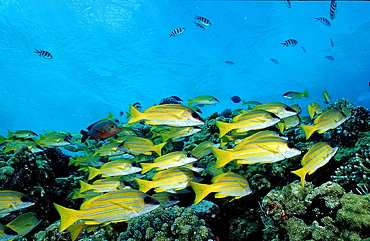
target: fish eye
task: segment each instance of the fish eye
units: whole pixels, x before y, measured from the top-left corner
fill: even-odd
[[[200,119],[200,117],[197,113],[193,111],[191,114],[192,117],[196,119]]]
[[[289,142],[288,142],[287,146],[291,149],[295,149],[299,150],[300,149],[296,147],[293,143]]]
[[[157,205],[160,203],[158,201],[149,196],[146,196],[144,199],[144,203],[147,204]]]
[[[193,157],[193,155],[189,153],[188,154],[187,152],[186,157],[190,157],[188,158]]]
[[[109,127],[113,128],[116,126],[112,125]]]
[[[288,106],[284,109],[287,111],[297,113],[294,109]]]
[[[133,165],[131,166],[136,167],[140,167],[142,166],[138,163],[135,162],[131,164]]]

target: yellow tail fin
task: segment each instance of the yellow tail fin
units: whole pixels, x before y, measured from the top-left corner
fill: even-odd
[[[304,132],[306,136],[306,140],[309,139],[310,136],[316,131],[316,127],[313,125],[300,125],[300,127]]]
[[[155,182],[146,180],[135,178],[133,179],[138,183],[139,187],[139,190],[145,193],[151,189],[153,188],[154,184],[154,183]]]
[[[64,207],[54,203],[54,207],[56,208],[58,212],[61,217],[60,227],[59,228],[59,232],[62,232],[67,228],[76,222],[80,220],[77,216],[79,212],[81,212],[82,211],[66,208]]]
[[[87,183],[81,180],[79,180],[80,187],[80,191],[78,192],[82,193],[87,191],[90,190],[90,186],[92,186]]]
[[[224,166],[228,163],[233,160],[231,156],[231,155],[230,151],[218,149],[219,148],[211,148],[211,149],[213,153],[217,159],[217,160],[214,166],[216,168],[220,168]]]
[[[315,109],[310,105],[307,106],[307,107],[309,114],[310,118],[312,119],[314,117],[315,113]]]
[[[215,123],[219,129],[220,130],[219,137],[220,138],[222,137],[227,133],[233,129],[235,125],[232,123],[228,123],[219,121],[215,121]]]
[[[141,167],[142,167],[142,171],[141,173],[143,174],[156,167],[155,163],[140,163]]]
[[[79,222],[79,223],[72,225],[67,228],[68,231],[70,232],[72,241],[76,240],[80,233],[81,233],[82,229],[86,227],[85,222]]]
[[[163,155],[161,153],[162,148],[167,144],[167,142],[163,142],[163,143],[153,146],[153,150],[152,151],[156,152],[159,156]]]
[[[301,178],[301,184],[303,188],[305,184],[305,177],[307,173],[307,172],[304,167],[301,168],[297,170],[293,171],[291,171],[291,172],[297,175]]]
[[[97,176],[98,174],[99,176],[99,169],[97,169],[93,167],[88,166],[89,173],[88,180],[90,180]]]
[[[128,121],[127,124],[139,121],[143,119],[143,114],[134,107],[135,106],[130,105],[130,112],[129,112],[131,117]]]
[[[302,93],[303,95],[303,97],[309,98],[308,90],[307,89]]]
[[[198,204],[198,203],[206,197],[209,193],[213,192],[213,189],[211,185],[197,183],[193,182],[189,182],[190,185],[194,191],[196,195],[194,202],[194,205]]]

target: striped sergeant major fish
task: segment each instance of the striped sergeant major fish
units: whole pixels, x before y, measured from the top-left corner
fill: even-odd
[[[280,43],[284,46],[282,47],[296,46],[298,43],[298,41],[294,39],[289,39],[285,41],[282,43]]]
[[[329,13],[331,21],[332,19],[333,21],[336,16],[337,12],[337,4],[335,0],[331,0]]]
[[[327,26],[331,26],[331,25],[328,19],[327,19],[323,17],[314,18],[316,19],[316,20],[322,23]]]
[[[344,122],[349,118],[351,113],[348,109],[344,107],[341,112],[340,110],[334,109],[330,109],[319,115],[314,121],[313,125],[302,125],[300,126],[302,130],[303,130],[305,134],[307,140],[316,130],[320,134],[321,134],[327,131],[327,130],[334,129],[340,125]]]
[[[35,52],[33,52],[39,54],[39,56],[44,57],[46,59],[53,59],[53,56],[48,51],[40,50],[35,49]]]
[[[203,25],[199,23],[194,21],[195,26],[196,26],[201,30],[205,31],[206,30],[204,26],[205,25]]]
[[[183,33],[186,29],[181,27],[179,28],[175,28],[177,29],[173,30],[169,36],[169,38],[177,36]]]
[[[307,173],[310,175],[316,171],[319,168],[325,165],[336,153],[338,149],[338,147],[332,148],[328,143],[324,142],[319,142],[312,146],[309,150],[304,156],[301,162],[301,163],[303,167],[297,170],[291,172],[297,175],[301,178],[301,182],[303,188],[304,187],[305,181],[305,177]]]
[[[212,184],[202,184],[194,182],[189,182],[194,191],[196,195],[194,202],[194,205],[198,204],[202,200],[210,193],[215,192],[215,198],[222,198],[230,196],[234,197],[234,199],[238,199],[251,193],[252,191],[248,182],[245,178],[237,174],[230,172],[224,173],[214,177],[212,180]]]
[[[208,27],[212,25],[211,23],[207,18],[195,15],[195,19],[199,21],[199,23],[201,23],[203,25]]]
[[[150,107],[143,112],[141,112],[136,109],[130,104],[130,112],[131,118],[129,119],[127,124],[135,122],[142,120],[145,120],[146,124],[155,125],[159,125],[178,126],[176,127],[185,126],[195,126],[204,124],[204,120],[200,117],[198,113],[186,106],[179,104],[165,104],[161,105],[157,105]]]

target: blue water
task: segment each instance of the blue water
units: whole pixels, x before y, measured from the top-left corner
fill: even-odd
[[[110,0],[74,0],[24,1],[0,0],[0,70],[1,74],[0,97],[0,135],[6,135],[8,130],[30,129],[38,133],[48,130],[78,132],[97,120],[107,117],[109,111],[118,117],[120,111],[127,111],[130,103],[141,102],[144,109],[158,103],[162,98],[176,95],[185,100],[204,94],[212,95],[220,100],[219,105],[202,107],[205,116],[225,108],[236,109],[244,106],[230,102],[230,96],[239,95],[244,101],[255,100],[262,102],[279,101],[289,104],[299,103],[304,110],[307,104],[320,98],[324,89],[331,93],[333,101],[339,98],[347,98],[357,105],[370,106],[370,2],[338,2],[338,14],[329,27],[315,21],[315,17],[329,17],[329,1],[303,2],[292,2],[292,9],[287,8],[284,1],[218,1]],[[283,98],[282,94],[288,91],[302,91],[309,89],[310,98],[292,101]],[[208,18],[213,24],[204,31],[199,30],[193,23],[194,14]],[[49,51],[54,59],[45,59],[34,53],[34,48]],[[298,40],[298,45],[293,47],[282,47],[280,43],[291,38]],[[168,37],[172,30],[180,27],[187,28],[183,34],[172,38]],[[326,55],[334,56],[335,61],[327,60]],[[280,64],[274,64],[269,58],[276,58]],[[233,61],[235,65],[227,65],[223,61]],[[334,42],[336,47],[330,47],[330,37]],[[125,115],[119,119],[126,122]],[[300,46],[305,46],[306,54]]]

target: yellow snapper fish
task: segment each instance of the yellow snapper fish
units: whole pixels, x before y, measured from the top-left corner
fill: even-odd
[[[332,96],[330,95],[329,94],[325,89],[323,92],[323,99],[321,100],[316,100],[318,101],[322,101],[326,104],[329,104],[330,102],[330,100]]]
[[[10,139],[25,139],[32,138],[30,139],[37,138],[38,136],[38,134],[32,131],[28,130],[18,130],[14,132],[12,132],[8,130],[8,133],[7,138]]]
[[[333,129],[337,127],[347,120],[350,116],[350,112],[347,108],[343,108],[342,112],[336,109],[330,109],[321,114],[314,120],[313,125],[302,125],[300,126],[302,130],[303,130],[305,134],[307,140],[316,130],[320,134],[324,133],[325,132],[330,129]]]
[[[158,201],[160,202],[161,207],[167,207],[172,206],[180,202],[180,199],[175,194],[167,192],[160,192],[152,195],[152,197]]]
[[[289,106],[297,112],[297,114],[300,114],[302,111],[301,107],[297,104],[294,104]]]
[[[219,137],[220,138],[230,131],[234,129],[246,131],[251,130],[256,130],[265,128],[273,125],[279,122],[280,118],[274,114],[270,112],[263,110],[252,110],[240,115],[234,117],[232,123],[227,123],[219,121],[214,121],[220,130]]]
[[[200,96],[195,97],[197,98],[192,99],[188,99],[188,104],[189,106],[193,104],[200,105],[214,105],[219,103],[219,100],[212,96],[208,95],[204,95]]]
[[[94,155],[97,156],[112,156],[119,155],[123,154],[127,152],[124,148],[120,148],[123,143],[111,142],[106,144],[105,144],[95,150]]]
[[[198,159],[200,159],[212,153],[211,148],[212,147],[218,148],[220,145],[221,144],[216,144],[211,141],[203,141],[190,151],[190,153]]]
[[[243,177],[237,174],[230,172],[224,173],[217,176],[213,177],[211,185],[206,184],[202,184],[194,182],[190,182],[190,185],[193,189],[196,194],[195,200],[194,201],[194,205],[198,204],[202,200],[206,197],[209,193],[216,192],[215,198],[223,198],[229,196],[233,196],[236,200],[251,193],[252,191],[247,180]]]
[[[111,161],[110,161],[104,164],[98,169],[90,166],[88,167],[89,173],[88,180],[92,179],[98,175],[103,175],[103,177],[111,176],[115,176],[128,175],[139,172],[142,170],[141,165],[137,163],[130,159],[119,159]]]
[[[131,117],[127,124],[139,121],[144,119],[146,124],[155,125],[164,125],[181,127],[182,126],[195,126],[204,124],[204,120],[200,117],[198,113],[186,106],[179,104],[165,104],[161,105],[157,105],[150,107],[143,112],[141,112],[136,109],[130,104],[130,111]]]
[[[132,189],[123,189],[109,192],[87,200],[81,206],[79,210],[70,209],[54,203],[54,206],[61,217],[59,232],[62,232],[73,224],[79,221],[83,221],[85,225],[91,226],[92,225],[106,225],[113,222],[122,222],[149,212],[160,206],[158,201],[146,194],[140,191]]]
[[[158,168],[159,170],[166,169],[170,168],[171,167],[181,166],[190,163],[194,162],[198,159],[197,158],[191,154],[184,151],[175,151],[156,158],[153,163],[140,163],[142,168],[142,174],[143,174],[154,168]]]
[[[7,227],[13,230],[19,235],[23,236],[27,234],[41,222],[42,220],[43,219],[39,218],[37,214],[33,212],[26,212],[28,213],[24,213],[13,220],[10,223],[6,224]],[[0,238],[0,240],[4,240],[1,237]]]
[[[257,106],[254,107],[253,110],[264,110],[273,113],[279,117],[280,119],[288,117],[294,115],[298,114],[297,113],[292,107],[288,106],[287,105],[280,102],[269,102],[267,103],[261,104]]]
[[[276,162],[282,160],[301,154],[301,151],[296,147],[283,138],[275,137],[271,137],[269,138],[264,138],[258,139],[248,142],[236,145],[233,149],[227,150],[223,150],[215,148],[212,148],[212,150],[217,159],[215,166],[217,168],[222,167],[228,163],[233,160],[237,160],[237,164],[248,164],[265,163],[269,163]]]
[[[73,194],[71,199],[78,199],[82,198],[86,200],[91,198],[96,197],[102,194],[101,192],[97,192],[92,190],[86,191],[84,193],[80,193],[80,190],[78,189],[73,189],[72,192]]]
[[[133,179],[138,183],[140,191],[145,192],[149,191],[150,189],[155,188],[155,192],[172,192],[183,189],[189,186],[189,181],[197,182],[202,180],[201,178],[195,177],[193,171],[187,168],[181,167],[174,167],[161,171],[157,173],[152,177],[152,181],[145,180],[136,178]]]
[[[80,166],[86,166],[99,167],[103,165],[105,163],[100,161],[100,157],[96,155],[93,154],[95,153],[89,153],[82,156],[75,155],[77,156],[74,158],[71,157],[70,160],[69,165]]]
[[[15,238],[19,236],[18,235],[15,231],[2,224],[0,224],[0,240],[3,241],[11,241],[15,239]]]
[[[277,132],[273,131],[264,130],[262,131],[258,131],[255,133],[251,135],[250,135],[239,141],[234,141],[236,145],[235,144],[234,149],[239,149],[237,148],[242,147],[246,144],[251,142],[255,140],[261,139],[278,138],[288,140],[288,138],[284,136],[283,136]]]
[[[332,148],[328,143],[324,142],[319,142],[312,146],[302,159],[301,163],[303,167],[297,170],[291,172],[297,175],[301,178],[301,183],[303,188],[305,184],[305,177],[307,173],[310,175],[313,173],[319,168],[325,165],[336,153],[338,149],[338,147]]]
[[[166,145],[166,141],[160,144],[154,145],[154,143],[150,140],[145,138],[129,135],[131,136],[125,136],[119,139],[123,142],[119,145],[119,149],[132,154],[137,155],[141,154],[150,155],[154,152],[161,156],[161,152],[162,148]]]
[[[295,116],[292,116],[282,119],[281,120],[279,123],[277,123],[279,129],[281,133],[290,128],[295,126],[299,125],[300,121],[299,117],[297,115],[293,115]]]
[[[298,99],[299,99],[303,97],[309,98],[308,90],[306,89],[305,91],[301,93],[301,92],[290,91],[283,94],[283,97],[291,100]]]
[[[319,104],[315,103],[317,102],[312,102],[311,105],[309,105],[307,106],[310,118],[313,119],[314,116],[317,115],[322,114],[322,109]]]
[[[16,191],[8,190],[0,190],[0,218],[6,216],[12,212],[17,210],[26,208],[35,204],[35,201],[30,198],[24,194]]]
[[[9,142],[6,144],[5,145],[4,153],[7,153],[12,151],[16,151],[16,150],[20,145],[24,145],[27,146],[28,150],[29,150],[33,153],[39,153],[44,151],[43,148],[34,142],[32,141],[26,141],[28,140],[23,141],[19,140],[14,140],[16,141]]]
[[[48,136],[40,135],[40,139],[34,139],[35,143],[42,147],[46,147],[50,148],[57,147],[61,147],[71,145],[71,143],[66,136],[62,133],[55,133]]]
[[[165,142],[170,139],[173,141],[177,141],[180,140],[185,137],[190,136],[202,130],[200,128],[191,126],[192,127],[172,127],[168,130],[158,131],[160,132],[154,132],[153,137],[154,138],[158,136],[160,136],[161,137],[163,142]]]
[[[255,107],[262,104],[261,102],[255,101],[243,101],[242,99],[242,105],[247,105],[248,110],[251,110]]]
[[[91,190],[95,192],[108,192],[120,189],[128,188],[128,186],[124,185],[121,181],[117,180],[107,179],[101,179],[93,182],[93,184],[89,184],[81,180],[79,180],[80,188],[80,193],[83,193]]]

